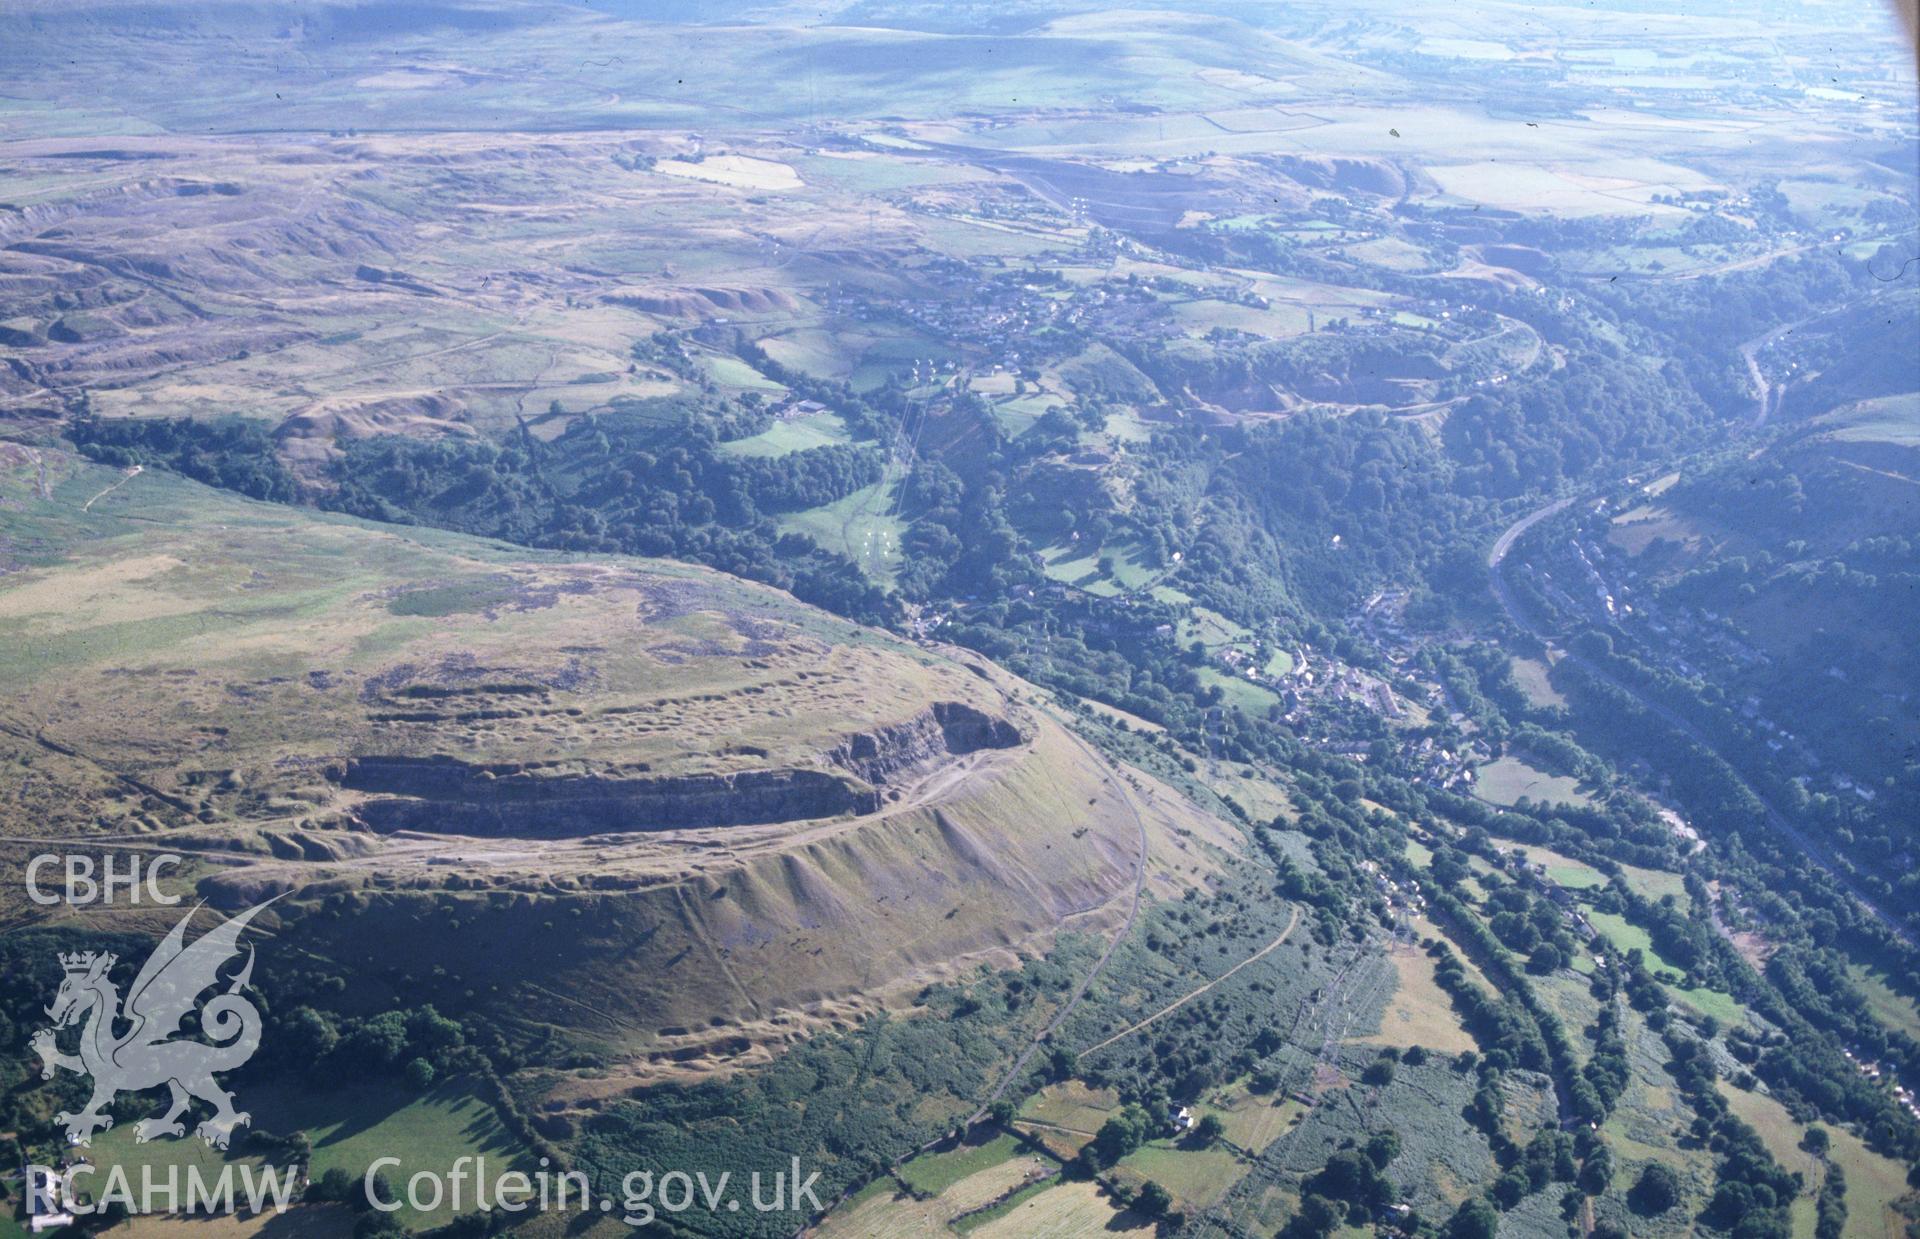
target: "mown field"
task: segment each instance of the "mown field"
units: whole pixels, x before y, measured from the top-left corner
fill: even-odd
[[[1569,803],[1586,806],[1592,801],[1580,788],[1575,779],[1542,771],[1518,757],[1506,756],[1481,766],[1476,773],[1475,790],[1480,797],[1492,803],[1511,806],[1523,797],[1539,803]]]
[[[1648,967],[1658,975],[1662,973],[1678,976],[1680,971],[1662,957],[1645,930],[1618,914],[1595,911],[1589,914],[1589,920],[1617,951],[1639,950],[1645,955]],[[1722,991],[1701,987],[1685,988],[1669,983],[1667,987],[1677,1000],[1699,1012],[1725,1022],[1738,1022],[1745,1019],[1746,1009],[1736,1000]]]
[[[409,1175],[423,1171],[445,1176],[461,1157],[484,1158],[489,1177],[511,1170],[533,1171],[535,1161],[503,1126],[490,1105],[456,1082],[411,1099],[389,1084],[356,1083],[323,1092],[290,1086],[258,1085],[247,1089],[241,1103],[253,1116],[252,1130],[282,1137],[303,1131],[312,1143],[311,1176],[316,1179],[331,1169],[344,1170],[358,1183],[375,1159],[397,1156],[399,1164],[385,1169],[389,1182],[402,1194]],[[103,1186],[114,1167],[121,1168],[137,1191],[146,1167],[161,1181],[176,1166],[183,1192],[190,1166],[208,1183],[217,1181],[225,1167],[288,1169],[285,1157],[246,1152],[244,1128],[230,1153],[220,1153],[195,1136],[137,1144],[131,1121],[111,1129],[96,1140],[91,1157],[98,1171],[91,1183]],[[444,1224],[456,1215],[449,1200],[425,1213],[405,1206],[399,1215],[412,1228]],[[340,1234],[351,1229],[351,1218],[341,1220],[328,1210],[300,1211],[301,1234],[309,1221],[325,1233],[336,1224]],[[234,1219],[223,1223],[236,1236],[254,1234],[259,1227]],[[169,1232],[157,1220],[148,1223],[157,1235]]]

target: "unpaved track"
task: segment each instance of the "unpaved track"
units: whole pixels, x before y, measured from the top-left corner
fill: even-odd
[[[1144,821],[1129,791],[1123,771],[1115,765],[1115,785],[1136,826],[1139,847],[1134,884],[1125,921],[1111,937],[1099,958],[1079,983],[1071,996],[1021,1052],[968,1120],[969,1126],[982,1120],[988,1109],[1024,1071],[1032,1056],[1077,1009],[1094,980],[1103,972],[1116,950],[1130,935],[1136,922],[1145,886],[1148,856],[1148,840]],[[1098,763],[1105,764],[1093,747],[1076,735],[1070,737]]]
[[[82,505],[82,511],[88,511],[99,500],[124,485],[134,477],[143,472],[143,466],[135,465],[127,469],[122,477],[93,496]]]
[[[1024,1048],[963,1125],[970,1128],[985,1119],[988,1110],[1022,1074],[1033,1055],[1080,1005],[1093,981],[1104,971],[1118,947],[1130,936],[1135,925],[1144,892],[1149,854],[1145,823],[1129,791],[1124,772],[1119,765],[1106,762],[1090,744],[1069,731],[1066,735],[1100,765],[1107,765],[1114,770],[1115,785],[1136,826],[1138,843],[1135,877],[1126,918],[1108,942],[1098,960],[1077,985],[1072,995]],[[810,1234],[816,1223],[832,1215],[863,1183],[851,1187],[822,1210],[819,1216],[798,1228],[795,1237]],[[894,1158],[887,1168],[888,1173],[906,1161],[943,1143],[948,1137],[945,1133]]]
[[[1080,1052],[1081,1056],[1091,1054],[1141,1030],[1211,990],[1244,968],[1258,961],[1282,945],[1298,925],[1300,909],[1296,906],[1290,910],[1290,918],[1285,930],[1255,953],[1221,974],[1136,1023]]]

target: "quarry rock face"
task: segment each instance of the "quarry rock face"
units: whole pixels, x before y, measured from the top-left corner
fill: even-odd
[[[375,830],[546,837],[602,833],[766,824],[872,813],[883,803],[880,788],[897,777],[976,750],[1017,747],[1026,738],[1014,724],[963,703],[939,701],[906,722],[844,738],[826,756],[848,773],[806,768],[779,768],[707,774],[651,775],[642,767],[609,768],[603,771],[556,770],[553,763],[470,763],[446,756],[371,755],[349,759],[333,776],[348,790],[376,794],[359,805],[355,816]]]
[[[1026,739],[1014,724],[963,703],[945,701],[936,703],[907,722],[847,737],[828,754],[833,761],[871,783],[887,783],[899,774],[949,756],[956,756],[982,749],[1012,748]]]
[[[767,770],[708,775],[648,776],[586,774],[546,775],[516,766],[471,766],[450,759],[375,757],[350,762],[342,783],[349,789],[387,793],[360,806],[359,819],[376,830],[551,837],[610,832],[759,824],[870,812],[879,806],[879,793],[843,777],[813,770]]]

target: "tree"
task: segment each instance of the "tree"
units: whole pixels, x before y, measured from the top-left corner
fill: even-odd
[[[1362,1081],[1370,1086],[1381,1087],[1391,1083],[1395,1074],[1395,1065],[1393,1060],[1382,1057],[1371,1062],[1362,1073]]]
[[[1133,1201],[1133,1208],[1146,1216],[1157,1218],[1164,1217],[1171,1208],[1173,1202],[1170,1192],[1155,1181],[1149,1180],[1140,1188]]]
[[[106,1230],[117,1226],[131,1217],[131,1207],[126,1200],[116,1195],[101,1205],[97,1206],[92,1214],[82,1224],[89,1229]]]
[[[1651,1216],[1667,1212],[1679,1203],[1681,1196],[1681,1185],[1675,1172],[1663,1164],[1654,1161],[1645,1167],[1628,1195],[1628,1204],[1639,1214]]]
[[[1445,1232],[1447,1239],[1495,1239],[1499,1228],[1499,1214],[1488,1201],[1480,1197],[1472,1197],[1462,1203],[1448,1222]]]
[[[338,1043],[338,1051],[348,1066],[358,1070],[375,1070],[390,1069],[399,1059],[406,1046],[407,1038],[403,1012],[387,1011],[362,1021]]]
[[[1606,1192],[1612,1181],[1613,1167],[1610,1150],[1603,1144],[1594,1148],[1581,1167],[1577,1180],[1579,1187],[1590,1196],[1599,1196]]]
[[[1323,1196],[1310,1192],[1302,1198],[1299,1209],[1289,1221],[1281,1233],[1286,1239],[1323,1239],[1344,1221],[1344,1212],[1337,1203]]]
[[[1224,1125],[1217,1115],[1209,1113],[1201,1117],[1194,1129],[1194,1136],[1201,1144],[1210,1146],[1218,1142],[1224,1134]]]
[[[309,1006],[300,1006],[290,1013],[285,1022],[276,1032],[273,1043],[277,1051],[287,1055],[288,1061],[312,1065],[332,1051],[339,1040],[338,1032],[326,1016]]]
[[[406,1064],[405,1076],[409,1085],[417,1092],[424,1092],[433,1085],[436,1074],[433,1064],[422,1057],[415,1057]]]
[[[1098,1158],[1097,1165],[1110,1166],[1145,1143],[1148,1133],[1148,1120],[1145,1111],[1137,1105],[1128,1105],[1119,1113],[1110,1118],[1103,1124],[1089,1148]]]
[[[1338,1150],[1329,1157],[1321,1171],[1306,1184],[1311,1190],[1334,1199],[1350,1202],[1362,1199],[1373,1176],[1373,1165],[1354,1150]]]
[[[416,1054],[436,1063],[442,1061],[447,1052],[464,1044],[465,1036],[463,1027],[456,1021],[441,1015],[430,1004],[409,1012],[405,1022],[409,1046],[413,1048]]]
[[[339,1166],[329,1169],[316,1179],[310,1182],[306,1195],[308,1200],[324,1202],[348,1202],[352,1200],[359,1185],[355,1176]]]
[[[1303,1186],[1308,1192],[1344,1202],[1365,1212],[1377,1210],[1393,1202],[1395,1192],[1392,1183],[1380,1175],[1376,1164],[1368,1154],[1354,1148],[1345,1148],[1332,1153],[1320,1172],[1307,1180]]]
[[[398,1235],[403,1234],[403,1229],[395,1214],[372,1211],[360,1213],[353,1227],[354,1239],[373,1239],[377,1236]]]
[[[1368,1141],[1365,1147],[1366,1155],[1376,1168],[1384,1170],[1400,1152],[1402,1147],[1401,1139],[1396,1131],[1389,1129],[1374,1134]]]
[[[344,1199],[354,1210],[378,1218],[393,1219],[393,1213],[373,1209],[373,1201],[394,1202],[400,1198],[395,1193],[384,1168],[376,1171],[365,1182],[362,1190],[354,1190],[350,1187]]]
[[[1016,1108],[1013,1102],[1005,1098],[995,1100],[988,1109],[988,1119],[997,1126],[1004,1127],[1012,1120],[1016,1112]]]

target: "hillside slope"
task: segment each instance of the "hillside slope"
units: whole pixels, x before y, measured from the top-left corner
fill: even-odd
[[[625,558],[560,559],[450,535],[394,529],[237,499],[155,471],[130,474],[7,445],[0,544],[12,569],[0,582],[1,761],[22,772],[0,803],[0,833],[113,841],[189,854],[200,892],[222,906],[290,891],[276,911],[306,949],[352,970],[373,1002],[377,991],[486,1015],[533,1038],[576,1041],[636,1080],[742,1062],[970,966],[1044,948],[1061,929],[1107,932],[1125,917],[1141,880],[1167,892],[1211,869],[1239,836],[1137,773],[1124,777],[1038,708],[1021,684],[971,655],[915,646],[805,607],[784,594],[681,565]]]

